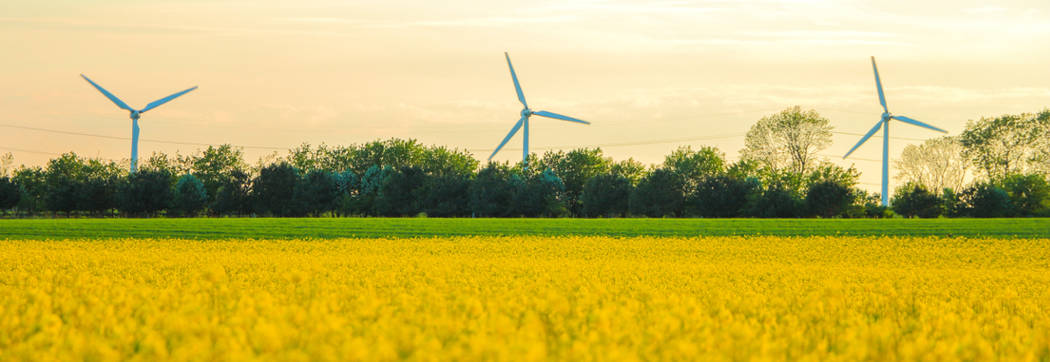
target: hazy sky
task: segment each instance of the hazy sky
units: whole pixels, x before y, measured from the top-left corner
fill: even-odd
[[[876,189],[881,139],[875,138],[844,162],[840,157],[877,121],[880,113],[868,56],[877,56],[891,111],[937,125],[957,135],[970,118],[1041,110],[1050,105],[1050,3],[1043,1],[998,1],[994,7],[983,1],[529,1],[211,1],[53,0],[0,2],[0,110],[0,152],[13,152],[17,164],[42,164],[56,153],[71,151],[90,157],[128,158],[130,119],[77,75],[84,73],[135,107],[196,84],[200,89],[142,116],[140,158],[155,151],[191,153],[201,147],[154,141],[242,145],[250,162],[264,154],[303,143],[351,144],[392,137],[411,138],[470,150],[484,160],[518,118],[520,111],[502,53],[509,50],[531,106],[592,121],[590,126],[533,117],[531,140],[536,153],[552,147],[601,146],[608,156],[654,163],[679,145],[714,145],[735,160],[748,127],[761,117],[797,104],[830,118],[837,133],[825,155],[839,164],[859,166],[865,188]],[[898,122],[892,125],[891,156],[896,157],[904,146],[938,134]],[[520,134],[496,158],[503,160],[520,159]],[[41,128],[110,136],[116,139],[44,132],[9,126]]]

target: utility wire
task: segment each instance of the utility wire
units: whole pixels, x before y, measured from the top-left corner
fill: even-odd
[[[38,154],[53,155],[61,155],[58,153],[42,151],[31,150],[15,148],[6,147],[0,146],[0,150],[4,150],[17,152],[32,153]]]
[[[7,124],[0,124],[0,127],[27,130],[41,132],[81,136],[118,140],[125,140],[130,141],[132,138],[77,132],[23,126]],[[204,146],[218,146],[218,144],[201,143],[180,141],[160,140],[141,138],[140,141],[144,142],[183,145]],[[289,149],[289,147],[255,146],[232,145],[234,146],[247,149],[285,150]]]
[[[622,147],[699,141],[732,138],[745,136],[746,132],[726,135],[690,138],[670,139],[662,139],[634,142],[611,143],[592,145],[564,145],[535,147],[532,149],[543,150],[582,147]],[[132,138],[80,132],[68,131],[8,124],[0,124],[0,127],[50,133],[107,139],[128,141]],[[162,140],[143,138],[139,141],[154,143],[199,146],[218,146],[218,144],[182,141]],[[288,150],[289,147],[241,145],[232,145],[246,149],[281,150]],[[57,155],[59,153],[31,150],[8,148],[7,150],[32,153]],[[477,152],[491,152],[495,148],[473,148],[466,151]],[[864,136],[860,133],[833,131],[832,133],[845,135]],[[925,141],[925,139],[901,137],[890,137],[894,139],[917,141]],[[850,159],[875,162],[882,162],[879,160],[857,158]],[[519,148],[505,148],[509,151],[522,150]],[[881,137],[873,134],[873,138]],[[823,155],[827,157],[834,157],[829,155]]]
[[[926,141],[927,139],[916,138],[902,137],[890,136],[891,139],[905,140],[918,141]],[[843,135],[864,136],[864,133],[859,133],[839,131],[832,131],[832,133],[837,134]],[[881,135],[876,134],[871,137],[874,138],[881,138]]]
[[[659,144],[688,142],[719,139],[741,137],[747,135],[743,133],[734,134],[694,138],[670,139],[662,139],[634,142],[614,143],[591,145],[570,145],[552,146],[530,147],[530,149],[544,150],[568,148],[591,147],[609,147],[632,146]],[[474,152],[489,152],[495,150],[494,148],[480,149],[467,149],[467,151]],[[522,148],[505,148],[501,150],[516,151]]]

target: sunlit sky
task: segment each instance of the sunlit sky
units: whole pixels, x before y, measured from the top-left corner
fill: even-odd
[[[205,144],[228,143],[245,147],[247,160],[303,143],[341,145],[395,137],[468,149],[483,161],[516,122],[520,110],[502,52],[509,51],[531,107],[591,120],[591,126],[533,117],[531,137],[532,151],[600,145],[609,157],[655,163],[680,145],[715,145],[735,161],[749,126],[762,117],[794,105],[815,109],[831,120],[836,132],[832,146],[821,153],[837,163],[861,168],[864,188],[877,189],[882,139],[875,138],[845,161],[840,158],[880,116],[869,57],[876,55],[891,111],[959,133],[971,118],[1037,111],[1050,105],[1050,3],[1044,1],[926,1],[563,1],[224,1],[52,0],[0,2],[0,80],[0,153],[13,152],[17,164],[42,165],[57,153],[74,151],[83,156],[116,159],[129,158],[130,119],[79,77],[82,72],[135,107],[197,84],[200,89],[142,116],[140,158],[155,151],[192,153]],[[897,122],[892,127],[891,157],[896,157],[905,146],[939,134]],[[500,161],[521,159],[520,134],[497,157]],[[114,137],[108,138],[47,132],[17,126]]]

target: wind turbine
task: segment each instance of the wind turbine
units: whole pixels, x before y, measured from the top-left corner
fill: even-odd
[[[888,206],[888,179],[889,169],[888,165],[889,155],[889,124],[891,120],[895,120],[907,123],[943,133],[947,133],[947,131],[919,121],[903,116],[895,115],[889,112],[887,106],[881,82],[874,57],[872,55],[871,59],[874,72],[879,99],[884,111],[879,122],[852,148],[843,156],[843,160],[847,157],[878,131],[881,126],[883,133],[883,151],[882,166],[881,201],[883,206]]]
[[[132,122],[132,142],[130,168],[131,173],[136,172],[139,131],[138,121],[142,113],[144,113],[168,102],[193,90],[197,89],[197,86],[178,92],[150,103],[145,107],[139,110],[133,109],[117,97],[91,80],[81,73],[82,77],[100,92],[120,108],[129,111]]]
[[[519,101],[521,102],[524,108],[520,111],[521,117],[488,159],[490,161],[518,130],[524,128],[523,135],[523,171],[527,166],[527,158],[529,154],[529,118],[533,115],[589,125],[590,122],[585,121],[571,117],[546,111],[534,111],[529,108],[508,54],[505,51],[505,55]]]

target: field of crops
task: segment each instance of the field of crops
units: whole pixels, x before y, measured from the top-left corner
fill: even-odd
[[[1028,218],[993,219],[457,219],[393,218],[159,218],[155,219],[24,219],[0,220],[0,239],[39,239],[54,240],[77,239],[170,238],[206,240],[231,239],[305,239],[470,236],[608,236],[615,237],[660,236],[667,237],[734,236],[910,236],[1022,238],[1050,238],[1050,219]]]
[[[404,359],[716,360],[773,359],[851,360],[936,359],[1050,359],[1050,239],[1017,239],[858,237],[503,237],[478,236],[429,238],[293,240],[192,240],[149,239],[56,241],[6,240],[0,246],[0,360],[178,359],[381,360]]]

